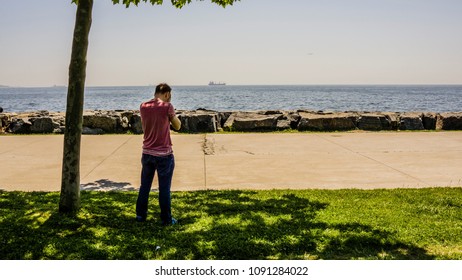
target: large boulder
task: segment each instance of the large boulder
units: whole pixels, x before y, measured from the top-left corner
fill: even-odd
[[[54,122],[60,125],[60,126],[64,126],[65,124],[65,117],[64,113],[57,113],[51,116],[53,120],[53,122]]]
[[[383,121],[382,123],[384,131],[385,130],[398,130],[399,128],[399,113],[387,112],[381,112],[385,117],[386,121]]]
[[[422,122],[423,113],[409,112],[400,115],[400,122],[399,129],[402,130],[422,130],[424,129],[423,120]]]
[[[120,113],[120,124],[122,128],[123,131],[127,131],[131,129],[131,120],[135,112],[130,110],[131,111],[124,111]]]
[[[13,118],[9,124],[7,128],[7,131],[15,134],[28,134],[31,132],[30,129],[32,125],[32,124],[28,119],[18,118]]]
[[[141,119],[139,110],[126,110],[120,112],[120,125],[122,130],[125,131],[131,131],[132,133],[139,134],[143,134]]]
[[[141,134],[143,133],[141,117],[139,113],[134,113],[130,118],[129,120],[130,124],[130,129],[133,133],[137,134]]]
[[[225,123],[223,129],[227,131],[240,131],[244,132],[249,131],[272,131],[277,130],[278,120],[282,119],[283,115],[281,114],[264,114],[256,112],[236,112],[231,114]]]
[[[265,111],[258,111],[257,113],[259,114],[276,116],[277,120],[275,130],[279,130],[280,131],[282,130],[297,129],[299,120],[300,120],[300,115],[295,111],[291,111],[271,110],[267,110]]]
[[[218,115],[216,112],[203,110],[198,111],[184,112],[178,116],[181,122],[181,127],[180,132],[193,133],[202,133],[217,132],[219,127],[218,123]]]
[[[435,130],[436,128],[436,126],[438,114],[433,112],[425,112],[422,117],[422,122],[425,130]]]
[[[442,113],[438,115],[437,120],[436,129],[449,130],[462,130],[462,112],[451,112],[453,113],[447,112],[449,113]]]
[[[292,129],[297,129],[298,127],[299,122],[301,118],[301,117],[297,112],[293,111],[286,111],[288,112],[284,112],[284,116],[287,121],[289,121],[290,127]]]
[[[85,112],[83,116],[83,126],[90,128],[98,128],[102,129],[105,133],[117,133],[123,130],[120,124],[121,120],[119,115],[111,115],[107,113],[99,112]]]
[[[339,131],[352,130],[356,129],[355,123],[356,115],[349,113],[318,113],[300,112],[299,114],[301,118],[298,124],[298,131]]]
[[[105,134],[105,131],[103,129],[99,128],[95,128],[83,127],[82,132],[83,135],[98,135]]]
[[[46,117],[50,116],[50,112],[46,110],[42,110],[33,112],[25,113],[23,114],[27,114],[27,116],[31,118]]]
[[[281,119],[277,120],[276,129],[276,130],[280,130],[279,131],[292,129],[291,125],[291,121],[289,120],[285,117],[284,117]]]
[[[390,130],[394,129],[394,121],[396,121],[397,120],[393,120],[394,115],[392,114],[385,114],[381,113],[377,112],[379,113],[361,113],[358,119],[357,126],[359,129],[364,130],[370,130],[374,131],[385,130]]]
[[[0,132],[4,132],[9,124],[10,120],[10,119],[9,115],[2,113],[0,113]]]
[[[52,118],[47,116],[45,117],[32,118],[28,119],[30,120],[32,124],[29,130],[33,133],[53,133],[56,128],[59,128],[59,123],[54,122]]]
[[[232,114],[234,112],[217,112],[218,118],[218,130],[222,130],[224,126],[224,125],[228,119]]]
[[[49,115],[52,118],[54,127],[53,132],[54,133],[63,134],[65,131],[65,113],[53,113]]]

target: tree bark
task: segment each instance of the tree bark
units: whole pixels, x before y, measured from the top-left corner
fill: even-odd
[[[75,24],[72,48],[71,60],[69,68],[69,76],[66,113],[63,154],[62,175],[59,211],[63,213],[76,212],[80,207],[80,152],[83,117],[84,93],[85,86],[88,40],[92,19],[92,14],[93,0],[79,0],[77,6],[76,20]]]

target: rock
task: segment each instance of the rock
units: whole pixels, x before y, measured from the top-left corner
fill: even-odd
[[[385,117],[383,115],[371,114],[363,114],[359,117],[358,122],[358,128],[362,130],[377,130],[377,131],[382,129],[382,123],[380,119],[381,117]]]
[[[424,126],[422,120],[423,113],[409,112],[408,113],[404,113],[400,115],[400,122],[399,129],[402,130],[423,130]]]
[[[290,120],[286,119],[282,119],[277,121],[276,129],[279,130],[286,130],[291,129],[291,124]]]
[[[268,115],[281,115],[285,114],[281,111],[277,110],[267,110],[263,111],[258,111],[257,114]]]
[[[58,123],[60,127],[61,126],[65,126],[65,117],[62,115],[54,115],[56,116],[52,116],[53,122]]]
[[[436,129],[441,130],[439,129],[446,130],[462,130],[462,112],[454,112],[450,113],[442,113],[437,116],[437,118]]]
[[[135,113],[139,113],[138,109],[137,111],[131,110],[126,110],[122,112],[119,114],[123,117],[127,117],[129,120]]]
[[[30,120],[32,124],[29,130],[33,133],[52,133],[55,128],[59,127],[59,124],[55,124],[52,119],[51,117],[40,117],[36,118],[32,118],[28,119]]]
[[[7,131],[8,131],[15,134],[26,134],[30,133],[30,129],[32,125],[32,124],[29,120],[25,119],[13,119],[10,123],[7,129]]]
[[[0,114],[0,131],[4,131],[7,127],[10,121],[9,115],[1,113]]]
[[[286,119],[290,122],[290,128],[293,129],[297,129],[298,127],[299,122],[301,118],[301,116],[296,112],[284,112],[284,115]]]
[[[277,129],[278,120],[283,116],[279,114],[275,115],[268,115],[260,114],[256,112],[235,112],[229,117],[224,125],[223,129],[227,131],[263,131],[273,131]]]
[[[83,126],[90,128],[99,128],[103,130],[107,133],[115,133],[119,132],[123,129],[120,125],[121,120],[119,116],[115,115],[104,114],[101,112],[92,113],[94,112],[85,112],[83,116]]]
[[[224,125],[230,116],[231,116],[232,112],[217,112],[218,118],[218,123],[219,127],[217,128],[221,129],[225,126]]]
[[[121,126],[125,132],[127,130],[130,128],[130,124],[129,119],[125,116],[124,115],[121,119]]]
[[[199,112],[183,113],[178,116],[181,122],[181,127],[180,132],[193,133],[201,133],[218,132],[218,114],[214,112],[202,111],[197,111]]]
[[[87,135],[98,135],[103,134],[106,132],[103,129],[99,128],[95,128],[83,127],[82,134]]]
[[[356,117],[355,115],[348,113],[314,113],[300,112],[299,114],[301,118],[298,124],[298,131],[339,131],[352,130],[356,129],[355,123]]]
[[[427,112],[428,113],[424,113],[422,117],[422,122],[425,130],[435,130],[436,128],[437,117],[438,115],[437,113]]]
[[[43,110],[39,111],[26,113],[23,113],[27,115],[27,117],[32,118],[30,119],[35,118],[48,117],[50,116],[50,112],[45,110]]]
[[[130,118],[130,131],[131,131],[136,134],[143,134],[142,124],[141,119],[141,117],[139,113],[134,113]]]
[[[371,130],[375,131],[382,130],[389,130],[393,129],[392,120],[391,120],[389,115],[387,116],[383,114],[379,113],[361,113],[357,123],[357,127],[362,130]]]
[[[59,134],[63,134],[65,131],[65,126],[59,126],[59,127],[54,129],[53,132],[54,133]]]
[[[121,119],[121,124],[125,131],[126,130],[131,128],[131,120],[132,118],[135,113],[135,111],[131,111],[132,110],[128,111],[124,111],[120,113]],[[138,113],[139,115],[139,112]],[[128,127],[125,127],[126,126]]]
[[[142,133],[141,125],[141,122],[139,110],[127,110],[120,113],[121,123],[120,123],[122,127],[123,131],[125,131],[129,130],[133,132],[138,131],[138,128],[132,128],[132,126],[137,126],[137,121],[139,121],[139,131],[141,131],[141,132],[137,132],[137,134]],[[135,114],[136,115],[138,116],[136,118]]]
[[[49,111],[45,110],[40,110],[42,111],[38,111],[37,114],[39,116],[48,116],[50,115]]]
[[[383,129],[386,130],[398,130],[400,124],[399,121],[400,121],[399,117],[400,117],[399,113],[387,112],[381,112],[382,115],[384,115],[386,120],[382,122]]]

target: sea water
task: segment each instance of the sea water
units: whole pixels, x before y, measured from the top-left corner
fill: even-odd
[[[428,112],[447,112],[462,111],[462,85],[319,85],[241,86],[226,85],[228,86],[172,86],[172,102],[176,109],[193,110],[200,108],[221,111],[282,110],[294,110],[298,109],[332,111],[378,111],[401,112],[415,111]],[[7,112],[20,112],[44,110],[59,112],[65,111],[67,90],[65,87],[23,88],[6,87],[0,89],[0,106]],[[154,86],[135,86],[131,87],[86,87],[84,110],[137,110],[141,102],[153,98]]]

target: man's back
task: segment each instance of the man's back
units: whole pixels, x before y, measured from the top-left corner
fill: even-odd
[[[170,136],[170,118],[175,115],[174,108],[170,102],[165,102],[157,98],[156,98],[149,101],[142,103],[140,107],[140,112],[142,121],[142,125],[144,133],[143,148],[143,153],[155,156],[164,156],[172,153],[172,144]]]

